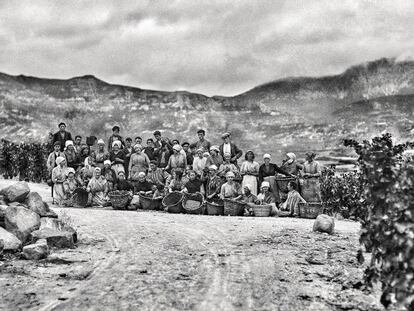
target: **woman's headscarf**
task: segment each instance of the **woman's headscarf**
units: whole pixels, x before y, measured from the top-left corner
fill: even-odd
[[[296,159],[296,155],[293,153],[287,153],[286,155],[290,160],[288,162],[289,164],[293,163]]]
[[[93,178],[97,179],[96,178],[96,175],[98,172],[101,173],[101,169],[98,167],[96,167],[93,172]]]
[[[264,154],[263,159],[267,159],[271,160],[271,155],[269,154]]]
[[[220,152],[220,150],[218,146],[214,145],[210,147],[210,151],[213,151]]]
[[[267,187],[270,188],[270,183],[266,181],[263,181],[261,185],[261,188]]]
[[[212,164],[214,165],[210,165],[209,168],[209,170],[213,170],[217,171],[217,169],[218,169],[216,165]]]
[[[134,145],[134,149],[136,152],[138,148],[141,152],[143,148],[141,144],[136,144]]]
[[[111,161],[109,160],[105,160],[104,163],[104,165],[108,164],[111,165]]]
[[[229,177],[233,177],[234,179],[235,175],[233,172],[230,171],[226,173],[226,178]]]
[[[105,143],[103,139],[99,139],[97,142],[97,145],[105,145]]]
[[[74,144],[72,140],[68,140],[65,142],[65,146],[66,148],[71,145],[74,146]]]
[[[121,147],[121,142],[118,140],[114,141],[112,144],[112,149],[116,144],[120,149]]]
[[[67,176],[71,173],[75,174],[75,172],[74,168],[70,167],[68,168],[67,168],[66,172],[66,176]]]
[[[172,147],[172,148],[177,151],[180,152],[181,148],[181,146],[177,144]]]
[[[58,157],[57,157],[55,161],[57,165],[60,165],[64,160],[65,162],[65,158],[60,156]]]
[[[203,155],[203,157],[209,157],[210,156],[209,152],[204,152]]]

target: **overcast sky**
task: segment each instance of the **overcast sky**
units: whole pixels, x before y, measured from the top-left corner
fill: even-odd
[[[352,65],[382,57],[410,58],[414,53],[414,0],[336,0],[318,1],[314,0],[200,1],[191,0],[183,1],[123,1],[119,0],[51,1],[8,1],[0,0],[0,71],[12,74],[20,74],[56,78],[66,78],[88,74],[92,74],[108,82],[161,90],[186,90],[212,95],[235,95],[263,83],[289,76],[315,76],[340,73]]]

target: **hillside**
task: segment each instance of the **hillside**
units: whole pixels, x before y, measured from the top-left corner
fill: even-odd
[[[262,85],[234,97],[215,96],[211,97],[183,91],[171,92],[148,90],[126,86],[109,84],[90,75],[63,80],[9,75],[0,72],[0,122],[3,138],[28,141],[44,139],[50,131],[56,131],[58,121],[65,120],[72,134],[94,135],[98,137],[108,137],[113,124],[120,124],[124,135],[149,137],[154,129],[163,129],[169,137],[196,139],[195,130],[200,127],[208,129],[208,136],[214,142],[220,142],[219,136],[224,130],[233,132],[234,138],[245,151],[248,147],[263,152],[272,152],[278,158],[286,150],[293,150],[300,153],[308,149],[319,150],[337,149],[343,137],[365,137],[388,130],[402,139],[414,139],[413,111],[414,85],[414,62],[397,62],[393,59],[381,59],[376,61],[352,67],[338,75],[314,78],[306,77],[287,78]]]

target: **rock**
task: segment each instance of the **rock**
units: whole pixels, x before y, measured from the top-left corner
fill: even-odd
[[[18,250],[22,247],[22,243],[16,236],[11,233],[0,227],[0,242],[2,242],[4,251],[9,251],[13,252]]]
[[[24,202],[24,203],[27,207],[28,208],[42,217],[53,217],[57,218],[57,215],[51,210],[47,204],[47,203],[43,202],[42,197],[36,192],[30,192],[26,198]]]
[[[41,222],[39,230],[41,230],[44,228],[49,228],[58,231],[66,231],[72,233],[74,242],[75,244],[77,241],[77,234],[76,230],[72,227],[62,222],[61,220],[52,218],[41,218]]]
[[[0,205],[7,205],[5,198],[3,195],[0,195]]]
[[[28,245],[24,247],[23,248],[23,255],[26,259],[31,260],[38,260],[43,259],[47,257],[49,253],[49,248],[45,239],[40,239],[34,244]]]
[[[40,216],[32,211],[24,207],[20,206],[10,206],[6,209],[5,220],[5,225],[6,229],[15,235],[24,243],[26,242],[31,232],[38,229],[40,226]]]
[[[8,202],[23,202],[26,198],[30,191],[28,184],[25,182],[19,182],[12,185],[5,189],[5,193],[4,194]]]
[[[9,207],[6,205],[0,205],[0,227],[6,228],[5,227],[5,217],[6,209]]]
[[[330,234],[333,234],[334,232],[334,218],[324,214],[321,214],[320,216],[319,214],[315,221],[313,227],[313,231],[318,232],[322,232]]]
[[[12,202],[8,204],[8,206],[17,207],[17,206],[21,206],[27,208],[27,206],[21,203],[17,202]]]
[[[39,230],[34,231],[31,233],[32,239],[34,242],[40,239],[46,239],[48,246],[52,247],[61,248],[74,248],[75,244],[73,237],[73,233],[68,231],[61,231],[50,228],[44,228]]]

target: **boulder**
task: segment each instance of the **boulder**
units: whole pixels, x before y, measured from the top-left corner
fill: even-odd
[[[5,217],[6,209],[9,207],[6,205],[0,205],[0,227],[6,228],[5,227]]]
[[[32,232],[31,234],[33,243],[41,239],[46,239],[48,246],[62,249],[63,248],[74,248],[75,244],[73,237],[73,233],[68,231],[62,231],[46,227]]]
[[[27,207],[28,208],[42,217],[52,217],[57,218],[57,214],[52,211],[47,204],[47,203],[43,202],[42,197],[36,192],[30,192],[26,198],[24,202],[24,203]]]
[[[38,260],[43,259],[47,257],[49,253],[49,248],[45,239],[40,239],[34,244],[28,245],[24,247],[23,248],[23,255],[25,259],[32,260]]]
[[[77,241],[77,234],[76,230],[72,227],[62,222],[61,220],[52,218],[41,218],[41,222],[39,230],[43,229],[44,228],[48,228],[59,231],[66,231],[72,233],[74,242],[76,243]]]
[[[16,251],[20,249],[22,245],[22,243],[16,236],[11,233],[0,227],[0,242],[1,244],[2,242],[4,251],[12,251],[12,252]]]
[[[5,198],[3,195],[0,195],[0,205],[7,205]]]
[[[30,191],[28,184],[25,182],[19,182],[12,185],[5,189],[5,193],[4,194],[8,202],[23,202],[26,198]]]
[[[34,212],[24,207],[20,206],[10,206],[6,209],[5,220],[5,228],[9,231],[15,235],[24,243],[26,242],[29,237],[31,232],[38,229],[40,226],[40,216]]]
[[[334,232],[334,227],[335,223],[334,222],[334,218],[324,214],[321,214],[316,218],[313,227],[313,231],[317,232],[321,232],[331,234],[335,233]]]

